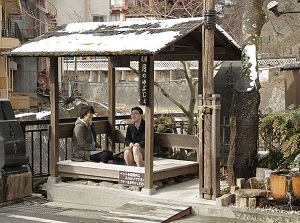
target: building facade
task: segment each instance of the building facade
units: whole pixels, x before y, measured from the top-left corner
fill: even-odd
[[[0,4],[1,9],[0,14],[1,21],[0,26],[0,53],[5,52],[21,44],[21,33],[17,23],[12,21],[14,17],[21,15],[22,9],[20,0],[2,0]],[[16,63],[10,59],[4,56],[0,56],[0,98],[8,98],[8,91],[12,89],[13,77],[13,73],[17,68]]]
[[[2,1],[1,10],[1,16],[2,20],[1,25],[0,48],[1,52],[5,52],[42,34],[54,28],[59,25],[77,22],[98,22],[121,21],[125,21],[125,16],[127,8],[127,0],[70,0],[66,1],[56,0],[11,0],[9,1]],[[24,57],[11,59],[4,57],[0,57],[0,98],[9,98],[10,93],[20,93],[36,97],[36,93],[44,92],[49,89],[49,82],[50,78],[49,69],[49,61],[45,58],[30,58]]]
[[[98,22],[121,21],[125,21],[125,17],[127,6],[126,0],[76,0],[60,1],[62,0],[49,0],[57,9],[57,21],[58,25],[80,22]]]

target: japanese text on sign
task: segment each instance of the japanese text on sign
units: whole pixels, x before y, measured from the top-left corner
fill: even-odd
[[[121,184],[133,186],[144,187],[144,173],[137,173],[131,172],[119,171],[119,184]]]
[[[140,56],[139,65],[140,79],[139,77],[140,91],[140,104],[143,105],[148,105],[149,98],[148,97],[148,91],[149,73],[149,61],[147,56]]]

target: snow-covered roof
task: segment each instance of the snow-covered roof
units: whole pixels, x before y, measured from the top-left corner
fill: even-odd
[[[182,19],[156,20],[139,21],[117,22],[100,22],[74,23],[58,27],[54,30],[44,34],[4,54],[11,56],[77,56],[96,55],[100,56],[123,55],[155,55],[164,50],[171,51],[176,51],[176,47],[180,50],[184,49],[188,50],[189,54],[200,55],[201,47],[201,34],[202,18],[186,18]],[[218,25],[216,29],[217,40],[222,40],[219,45],[215,40],[215,45],[230,48],[234,51],[236,55],[240,54],[240,49],[237,43]],[[174,45],[179,42],[178,46]],[[237,59],[235,58],[227,58],[230,59]]]

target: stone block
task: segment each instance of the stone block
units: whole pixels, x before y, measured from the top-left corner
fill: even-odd
[[[248,199],[248,207],[251,209],[255,209],[256,207],[256,201],[257,201],[256,197],[251,197],[249,198]]]
[[[216,198],[216,205],[219,206],[227,207],[228,206],[231,204],[234,204],[235,202],[235,194],[225,194],[220,197]]]
[[[220,190],[220,195],[224,195],[225,194],[230,193],[230,187],[225,187]]]
[[[243,208],[247,208],[248,206],[248,200],[250,200],[246,197],[236,197],[236,206]]]
[[[264,182],[265,184],[265,190],[270,191],[270,177],[266,177]]]
[[[260,196],[262,197],[266,197],[267,193],[267,191],[266,190],[256,189],[240,189],[235,192],[236,196],[241,197],[256,197]]]
[[[31,173],[27,172],[26,173],[10,174],[7,175],[6,183],[5,188],[6,186],[6,195],[5,199],[6,201],[10,201],[22,198],[27,197],[32,195],[32,178]]]
[[[236,187],[237,185],[240,189],[244,189],[246,185],[246,182],[244,178],[238,178],[236,181]]]
[[[170,186],[175,184],[176,182],[174,178],[169,178],[167,184]]]
[[[230,193],[233,193],[231,194],[236,193],[234,192],[240,188],[237,186],[231,186],[230,189]]]
[[[250,185],[251,190],[252,189],[258,189],[258,181],[254,176],[253,178],[249,178],[248,181]]]
[[[163,188],[164,185],[163,184],[161,181],[154,181],[153,184],[157,186],[157,189],[159,189]]]
[[[5,202],[4,189],[5,189],[4,186],[3,178],[1,176],[0,179],[0,203],[1,203]]]
[[[128,190],[133,191],[139,191],[142,189],[140,187],[136,186],[132,186],[128,187]]]
[[[87,183],[88,186],[99,186],[99,183],[97,183],[93,181],[90,181],[90,179]]]

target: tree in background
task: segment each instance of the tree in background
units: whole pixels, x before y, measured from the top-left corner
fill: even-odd
[[[217,22],[236,42],[240,44],[242,41],[242,19],[244,10],[244,6],[243,1],[237,0],[232,0],[230,1],[218,1],[216,5],[217,17]]]
[[[163,19],[172,18],[179,18],[196,17],[200,17],[202,12],[203,4],[203,0],[131,0],[128,4],[129,15],[136,16],[152,17],[157,18]]]
[[[203,0],[169,0],[165,1],[161,0],[151,0],[153,1],[145,0],[129,1],[128,9],[129,7],[129,17],[143,17],[147,18],[152,17],[159,19],[177,18],[188,17],[200,17],[202,13],[203,9]],[[187,116],[188,120],[187,134],[194,134],[194,124],[195,122],[194,117],[196,102],[196,88],[198,81],[193,79],[192,73],[190,69],[190,64],[186,61],[181,61],[183,68],[183,75],[187,82],[188,88],[189,86],[190,95],[188,108],[186,108],[177,100],[173,97],[157,82],[155,82],[155,86],[160,90],[163,95],[179,108],[181,109],[183,113]],[[218,8],[223,10],[225,7],[229,7],[229,5],[224,3],[225,4],[220,4]],[[229,23],[228,19],[234,17],[232,16],[227,18],[227,23]],[[221,65],[219,61],[216,65],[217,66]],[[133,71],[138,74],[134,69]],[[222,14],[221,10],[219,14]]]
[[[257,59],[258,51],[264,52],[260,40],[261,35],[264,39],[268,35],[268,40],[269,48],[267,52],[269,57],[282,57],[286,51],[290,51],[290,55],[296,55],[292,52],[292,48],[299,45],[300,39],[299,35],[294,34],[300,31],[300,26],[298,22],[300,15],[294,14],[287,14],[283,16],[281,21],[269,12],[265,13],[267,7],[265,6],[271,1],[259,0],[241,1],[244,6],[243,26],[242,57],[242,69],[239,80],[236,84],[231,108],[230,121],[231,132],[230,147],[230,153],[228,159],[228,172],[229,176],[228,181],[230,185],[235,185],[235,178],[248,178],[255,175],[255,169],[257,165],[257,154],[258,120],[259,116],[258,111],[260,101],[258,71]],[[280,1],[280,11],[295,11],[299,5],[295,0]]]
[[[198,80],[193,80],[192,73],[190,69],[190,65],[188,61],[181,61],[181,62],[183,66],[183,73],[190,91],[189,105],[187,109],[178,101],[165,91],[165,89],[157,82],[154,83],[156,87],[160,90],[162,94],[183,111],[183,113],[187,116],[188,120],[187,134],[194,134],[194,117],[196,101],[196,87],[198,83]]]

